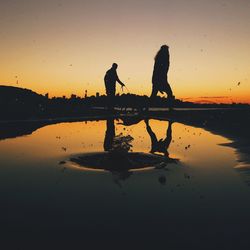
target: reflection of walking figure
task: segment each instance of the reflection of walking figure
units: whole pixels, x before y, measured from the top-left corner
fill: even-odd
[[[167,76],[169,68],[169,47],[166,45],[162,45],[155,57],[154,69],[153,71],[152,82],[153,86],[152,89],[151,98],[153,98],[157,96],[159,90],[162,94],[164,92],[168,95],[168,99],[172,100],[174,98],[171,87],[170,86],[168,82],[168,78]]]
[[[118,65],[115,63],[114,62],[112,66],[106,73],[104,79],[106,91],[106,93],[109,99],[109,107],[114,101],[114,100],[116,89],[116,82],[118,82],[123,88],[125,85],[125,84],[121,82],[119,78],[116,70],[117,70]]]
[[[150,153],[154,153],[153,154],[157,152],[159,153],[163,153],[167,158],[169,156],[168,149],[169,146],[172,140],[172,122],[169,122],[167,131],[165,140],[161,139],[160,138],[159,142],[155,134],[152,130],[149,124],[148,120],[145,120],[146,126],[147,131],[150,136],[151,140],[151,148]]]

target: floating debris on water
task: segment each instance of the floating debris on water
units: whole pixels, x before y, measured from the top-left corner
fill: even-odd
[[[132,144],[130,144],[134,139],[133,137],[129,135],[127,136],[123,136],[122,133],[114,137],[112,147],[110,150],[110,152],[117,153],[125,153],[129,152],[129,150],[133,147]]]

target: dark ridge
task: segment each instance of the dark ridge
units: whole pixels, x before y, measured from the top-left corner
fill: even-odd
[[[0,120],[35,119],[68,117],[102,115],[110,113],[105,109],[108,105],[109,101],[106,95],[100,96],[98,92],[95,96],[86,97],[82,98],[72,94],[70,98],[62,97],[55,97],[49,98],[48,94],[44,96],[36,93],[31,90],[8,86],[0,86]],[[141,96],[133,94],[123,94],[121,95],[116,95],[113,100],[113,105],[121,111],[125,112],[128,110],[140,111],[146,107],[163,108],[168,108],[170,105],[175,108],[244,108],[249,108],[250,106],[246,104],[200,104],[189,102],[184,102],[177,99],[170,102],[168,99],[158,96],[151,101],[147,95]]]

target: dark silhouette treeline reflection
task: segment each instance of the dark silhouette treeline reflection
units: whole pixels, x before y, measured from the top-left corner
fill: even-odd
[[[0,123],[0,140],[12,138],[21,137],[19,136],[29,135],[31,134],[38,129],[45,126],[50,123],[42,122],[37,123],[29,122],[23,122],[25,123],[19,122],[3,122],[5,123]]]
[[[93,116],[92,119],[88,117],[79,119],[80,118],[71,118],[51,119],[37,120],[18,122],[0,122],[0,140],[17,137],[30,134],[39,128],[52,124],[63,122],[85,121],[106,120],[107,126],[106,137],[104,141],[104,151],[108,152],[111,146],[112,139],[115,135],[114,118],[120,119],[119,124],[123,124],[124,126],[128,126],[139,123],[140,121],[144,120],[148,134],[149,134],[151,142],[151,152],[169,155],[167,149],[169,145],[170,137],[171,139],[170,132],[172,128],[170,123],[166,133],[166,137],[161,140],[157,140],[157,136],[151,128],[149,119],[157,119],[174,121],[182,123],[187,125],[205,128],[213,133],[221,135],[233,141],[227,145],[236,149],[238,156],[239,163],[244,166],[250,165],[250,135],[249,131],[250,121],[249,109],[223,109],[221,110],[184,110],[175,111],[171,113],[156,111],[143,115],[113,115],[113,118],[106,118],[112,116],[101,115],[103,116]],[[238,170],[250,172],[245,167]]]

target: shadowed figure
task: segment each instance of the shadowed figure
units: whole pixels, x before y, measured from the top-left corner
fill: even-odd
[[[104,141],[104,151],[110,152],[112,149],[115,136],[115,128],[114,119],[107,119],[106,124],[106,129]],[[111,167],[109,171],[112,173],[114,182],[121,188],[122,186],[120,182],[121,181],[123,181],[130,177],[132,174],[132,172],[129,172],[128,169],[120,169],[114,164],[116,166],[112,166],[112,159],[111,161]],[[116,162],[118,161],[115,161],[113,158],[114,162]]]
[[[107,71],[104,78],[106,93],[108,97],[108,105],[109,109],[113,104],[114,106],[114,100],[116,89],[116,82],[117,82],[123,87],[126,85],[120,81],[122,80],[119,79],[116,69],[117,71],[118,65],[115,63],[113,63],[112,67]]]
[[[164,93],[165,92],[170,100],[174,99],[173,93],[171,88],[168,82],[168,75],[167,77],[170,62],[169,61],[169,47],[166,45],[162,45],[160,49],[157,53],[155,57],[155,61],[154,66],[152,80],[152,90],[151,97],[152,99],[157,96],[158,90],[162,93]]]
[[[168,149],[169,146],[172,140],[172,122],[169,122],[167,131],[166,136],[166,137],[163,141],[163,139],[158,140],[155,134],[152,130],[149,124],[149,120],[145,120],[146,128],[149,135],[151,139],[151,148],[150,153],[154,154],[157,153],[162,153],[167,157],[169,156]]]
[[[104,151],[110,151],[112,148],[113,142],[115,135],[115,130],[114,119],[107,119],[106,124],[106,129],[104,143]]]

